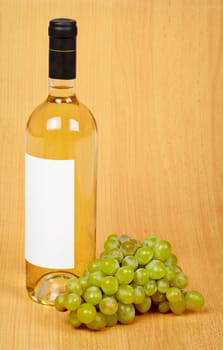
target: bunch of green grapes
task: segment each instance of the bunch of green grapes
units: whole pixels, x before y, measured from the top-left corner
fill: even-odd
[[[177,257],[172,252],[170,243],[155,236],[150,236],[144,239],[142,243],[137,240],[125,235],[120,236],[116,235],[110,235],[104,243],[104,251],[99,258],[90,262],[82,277],[78,278],[76,277],[69,279],[66,285],[66,293],[59,295],[55,301],[55,306],[58,311],[69,311],[69,320],[73,327],[77,328],[83,325],[92,330],[99,330],[107,326],[113,326],[118,323],[125,324],[131,323],[134,319],[136,314],[143,314],[147,312],[151,309],[164,313],[172,312],[178,315],[183,313],[186,308],[201,308],[204,304],[204,298],[201,293],[194,291],[185,291],[188,284],[188,278],[178,265]]]

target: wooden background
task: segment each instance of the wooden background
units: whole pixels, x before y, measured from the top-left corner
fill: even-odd
[[[97,350],[143,350],[147,349],[164,350],[222,350],[223,343],[223,157],[223,0],[18,0],[0,0],[0,85],[1,89],[0,98],[0,239],[0,309],[1,313],[0,330],[0,350]],[[57,17],[77,18],[79,28],[78,43],[78,72],[77,93],[80,99],[88,105],[96,117],[100,134],[99,145],[97,238],[97,252],[101,251],[105,237],[111,233],[128,233],[140,239],[152,233],[170,240],[183,268],[190,278],[190,288],[202,291],[206,298],[206,307],[199,312],[189,312],[182,316],[148,314],[137,318],[132,325],[115,327],[99,333],[73,329],[66,321],[66,315],[58,313],[51,308],[39,306],[28,299],[24,286],[25,282],[23,249],[24,239],[24,177],[25,125],[29,115],[36,105],[46,97],[48,69],[48,20]]]

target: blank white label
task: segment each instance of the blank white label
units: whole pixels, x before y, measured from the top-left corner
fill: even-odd
[[[27,261],[35,265],[46,268],[65,269],[75,267],[75,216],[74,218],[75,208],[74,194],[75,188],[75,160],[52,160],[33,157],[26,153],[25,160],[25,252],[25,256]]]

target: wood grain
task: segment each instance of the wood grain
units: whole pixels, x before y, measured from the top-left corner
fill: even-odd
[[[1,85],[0,104],[0,233],[1,237],[0,254],[1,287],[0,302],[1,317],[0,328],[0,350],[15,350],[114,349],[219,350],[223,348],[223,281],[222,277],[223,243],[223,39],[223,0],[217,0],[62,0],[0,0]],[[52,309],[39,306],[28,299],[24,286],[25,273],[23,252],[24,236],[24,175],[25,125],[30,112],[47,95],[47,55],[48,45],[47,28],[49,19],[55,17],[72,17],[77,19],[79,27],[78,46],[78,76],[77,91],[79,98],[91,108],[97,120],[100,135],[99,148],[98,188],[97,253],[101,252],[104,239],[110,233],[129,233],[141,239],[148,234],[155,233],[171,241],[174,251],[180,256],[180,263],[190,278],[190,288],[200,290],[206,296],[206,307],[200,312],[189,312],[182,316],[148,314],[137,318],[130,326],[118,326],[98,333],[72,330],[66,319],[66,315],[58,313]]]

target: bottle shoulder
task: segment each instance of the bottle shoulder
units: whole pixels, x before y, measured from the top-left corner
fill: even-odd
[[[55,131],[60,132],[66,132],[81,131],[82,134],[86,132],[87,134],[92,131],[97,132],[97,127],[95,119],[91,111],[82,103],[75,96],[63,98],[48,96],[48,98],[36,107],[29,118],[27,124],[27,131],[33,134],[43,135],[47,132]]]

